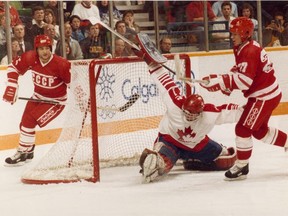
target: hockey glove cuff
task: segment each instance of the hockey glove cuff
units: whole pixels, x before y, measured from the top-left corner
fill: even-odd
[[[210,81],[206,84],[200,84],[201,86],[211,92],[219,91],[219,90],[224,94],[229,96],[231,93],[231,86],[232,88],[231,80],[231,76],[227,74],[220,75],[214,74],[212,74],[208,76],[201,79]]]
[[[12,105],[16,102],[18,94],[18,85],[16,81],[16,83],[14,82],[8,82],[6,89],[3,96],[3,100],[7,102],[12,104]]]

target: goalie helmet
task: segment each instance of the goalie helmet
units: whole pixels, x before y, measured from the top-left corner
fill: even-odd
[[[186,118],[187,121],[193,121],[197,119],[199,117],[203,110],[204,106],[204,102],[203,98],[200,95],[196,94],[192,94],[194,95],[189,95],[184,102],[182,106],[182,109]]]
[[[242,42],[243,42],[248,39],[251,38],[254,30],[254,26],[251,20],[252,19],[250,19],[246,17],[238,17],[231,21],[230,28],[230,32],[235,34],[239,34],[241,38]]]
[[[52,49],[52,42],[50,38],[46,35],[37,35],[34,40],[34,48],[37,49],[39,47],[47,46],[50,47],[51,51]]]

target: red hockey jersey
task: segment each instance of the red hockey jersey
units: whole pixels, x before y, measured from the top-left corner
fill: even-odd
[[[34,93],[37,98],[49,98],[62,101],[67,99],[67,85],[69,85],[71,76],[70,75],[70,70],[71,66],[70,62],[65,59],[61,57],[56,55],[52,55],[50,60],[44,64],[40,61],[38,56],[35,51],[29,51],[24,53],[18,58],[13,61],[8,67],[8,80],[11,79],[18,80],[19,75],[23,75],[29,70],[31,70],[34,87]]]
[[[274,71],[273,65],[270,61],[265,50],[255,41],[249,41],[239,48],[240,47],[234,47],[234,52],[236,65],[231,69],[232,75],[232,89],[239,89],[243,91],[245,97],[249,97],[258,98],[262,100],[268,100],[273,98],[280,94],[281,92],[275,76]]]

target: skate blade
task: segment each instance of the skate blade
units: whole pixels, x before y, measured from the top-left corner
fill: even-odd
[[[25,164],[25,160],[24,162],[19,162],[15,164],[12,164],[4,163],[5,168],[6,167],[16,167],[23,166]]]
[[[242,175],[236,178],[229,178],[225,177],[224,180],[227,181],[234,181],[243,180],[247,179],[247,175]]]

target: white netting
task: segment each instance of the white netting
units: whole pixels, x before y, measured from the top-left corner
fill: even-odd
[[[22,178],[22,182],[30,183],[70,182],[84,179],[89,180],[97,178],[94,172],[98,168],[98,164],[94,164],[92,151],[93,145],[98,145],[99,155],[100,167],[122,166],[134,164],[137,164],[140,155],[145,148],[152,148],[158,132],[157,128],[165,109],[159,96],[158,90],[150,77],[146,63],[126,59],[125,61],[114,61],[108,60],[106,64],[96,65],[94,71],[96,72],[101,68],[96,86],[97,107],[119,107],[125,104],[133,93],[138,93],[140,97],[129,109],[123,112],[119,112],[103,109],[97,109],[97,122],[91,123],[89,79],[89,62],[81,61],[72,62],[72,82],[70,87],[68,103],[66,108],[67,117],[60,136],[58,140],[51,149],[35,167],[24,174]],[[96,123],[98,130],[98,140],[92,144],[91,133],[91,125]],[[165,64],[171,68],[175,69],[173,58]],[[178,80],[177,83],[184,93],[184,84]],[[185,62],[181,60],[182,68],[185,69]]]

